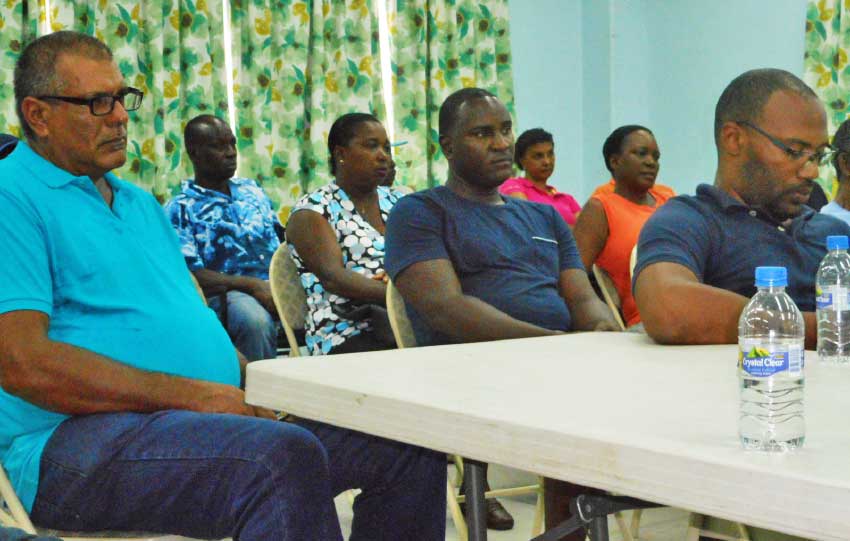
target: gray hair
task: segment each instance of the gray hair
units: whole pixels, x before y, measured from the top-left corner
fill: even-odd
[[[61,55],[65,54],[78,55],[88,58],[100,60],[113,60],[112,52],[107,46],[95,38],[81,33],[69,31],[60,31],[40,37],[25,47],[16,64],[14,74],[14,86],[16,110],[22,129],[28,140],[36,137],[25,119],[22,110],[22,101],[29,96],[60,94],[64,87],[65,81],[57,80],[56,66]]]

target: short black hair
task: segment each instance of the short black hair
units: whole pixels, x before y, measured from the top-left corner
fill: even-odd
[[[802,96],[817,100],[817,96],[809,86],[795,75],[785,70],[770,68],[749,70],[732,80],[722,93],[716,105],[714,127],[715,142],[719,143],[721,129],[724,123],[745,121],[756,122],[773,93],[780,91],[792,92]]]
[[[223,120],[213,115],[207,114],[202,114],[191,119],[186,125],[184,129],[184,145],[187,150],[191,147],[193,147],[198,143],[198,139],[202,136],[202,127],[215,125],[216,121],[224,122]]]
[[[615,154],[622,153],[624,140],[632,133],[638,131],[645,131],[654,136],[653,132],[649,129],[640,125],[624,125],[614,130],[606,139],[603,145],[602,152],[606,168],[613,173],[609,159]]]
[[[516,139],[515,148],[514,160],[517,166],[521,169],[523,168],[520,161],[524,156],[527,150],[532,146],[539,143],[552,143],[554,147],[554,142],[552,134],[541,128],[534,128],[525,131]]]
[[[93,37],[82,33],[70,31],[59,31],[37,38],[25,47],[17,61],[14,72],[14,87],[16,110],[23,132],[29,140],[36,136],[25,120],[22,109],[22,102],[26,97],[33,96],[61,94],[65,82],[56,80],[56,66],[61,55],[77,55],[96,60],[112,60],[113,56],[111,51],[105,44]]]
[[[839,156],[850,154],[850,118],[841,124],[834,135],[833,140],[831,145],[836,151],[833,157],[832,162],[836,172],[836,175],[839,181],[843,180],[841,171],[839,165]]]
[[[337,146],[347,146],[355,134],[356,128],[361,124],[367,122],[374,122],[381,123],[373,114],[356,112],[345,114],[337,118],[332,125],[328,135],[327,143],[329,155],[328,159],[331,175],[336,175],[336,165],[333,154],[334,150]]]
[[[453,131],[455,123],[457,119],[457,112],[461,105],[470,101],[487,98],[497,98],[494,94],[482,88],[470,87],[458,90],[447,97],[442,104],[439,111],[439,132],[440,136],[448,135]]]

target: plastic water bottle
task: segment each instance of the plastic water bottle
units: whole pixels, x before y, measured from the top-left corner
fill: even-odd
[[[793,301],[784,291],[787,284],[787,270],[783,267],[758,267],[755,272],[755,283],[758,290],[743,310],[739,320],[739,347],[738,370],[740,393],[739,434],[743,448],[773,452],[782,452],[802,447],[805,437],[805,425],[803,411],[804,375],[804,321],[801,313]]]
[[[828,252],[820,264],[816,278],[817,351],[820,361],[842,364],[850,363],[850,256],[847,252],[848,236],[827,236]]]

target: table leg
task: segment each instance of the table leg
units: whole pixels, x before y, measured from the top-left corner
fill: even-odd
[[[603,515],[595,518],[590,522],[589,529],[590,539],[593,541],[609,541],[608,520],[607,515]]]
[[[484,463],[477,461],[464,459],[465,478],[467,483],[465,497],[466,495],[466,520],[468,528],[468,537],[469,541],[487,541],[486,510],[484,495],[485,480]]]

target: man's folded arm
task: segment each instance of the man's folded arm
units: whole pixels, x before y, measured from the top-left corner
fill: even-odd
[[[715,344],[738,343],[738,319],[749,299],[736,293],[701,283],[690,269],[683,265],[666,262],[651,263],[641,271],[635,282],[635,298],[647,333],[657,342],[665,344]],[[806,349],[816,348],[816,318],[814,313],[804,312]]]
[[[553,335],[561,333],[518,320],[477,298],[464,294],[457,276],[450,261],[446,259],[432,259],[411,264],[397,275],[395,284],[407,303],[411,304],[431,328],[446,335],[459,342],[471,342]]]
[[[31,310],[19,310],[0,314],[0,384],[6,392],[46,409],[70,415],[78,415],[120,411],[149,412],[170,409],[181,409],[201,412],[255,415],[254,409],[244,403],[244,392],[233,386],[137,369],[82,348],[49,339],[47,335],[49,319],[45,313]]]

